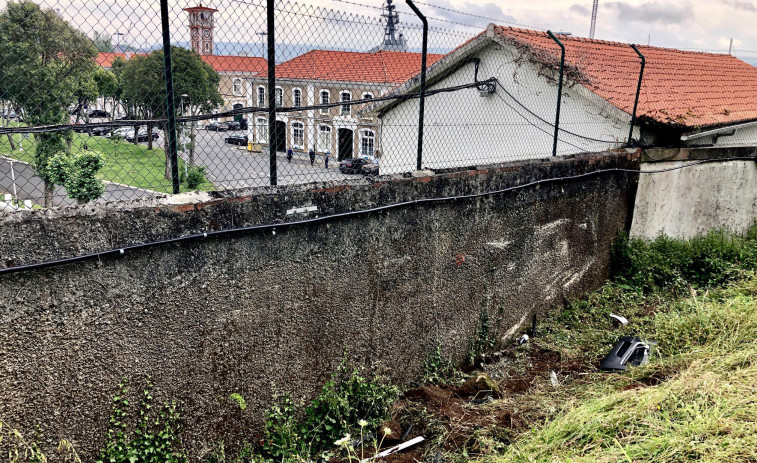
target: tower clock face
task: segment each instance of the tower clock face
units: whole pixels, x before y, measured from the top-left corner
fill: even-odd
[[[210,36],[210,31],[208,30],[204,30],[203,34],[205,38],[209,38]]]

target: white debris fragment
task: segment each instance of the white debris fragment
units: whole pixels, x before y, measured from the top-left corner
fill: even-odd
[[[520,345],[521,345],[529,341],[530,338],[529,338],[528,334],[524,334],[517,340],[517,344]]]
[[[558,381],[556,373],[555,374],[554,370],[550,370],[550,381],[552,385],[554,388],[558,388],[560,385],[559,381]]]
[[[614,314],[610,314],[610,317],[616,320],[622,324],[622,325],[626,325],[629,323],[627,319],[625,317],[618,315]]]

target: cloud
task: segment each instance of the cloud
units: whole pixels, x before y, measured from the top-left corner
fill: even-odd
[[[753,12],[757,12],[757,7],[750,1],[728,0],[721,0],[721,2],[737,10],[742,11]]]
[[[591,12],[587,7],[577,4],[573,4],[575,5],[570,6],[569,11],[570,11],[579,15],[584,16],[588,16],[592,13]]]
[[[688,3],[682,6],[666,5],[662,5],[650,2],[635,6],[622,2],[608,2],[601,5],[603,9],[610,9],[617,13],[617,17],[620,21],[625,22],[657,23],[664,24],[680,24],[694,19],[693,9]]]
[[[498,24],[507,23],[513,23],[517,22],[515,18],[504,13],[503,9],[496,3],[475,4],[470,2],[460,3],[452,3],[446,0],[435,1],[433,6],[429,3],[425,3],[421,6],[421,10],[428,16],[476,26],[485,27],[488,23],[493,22]]]

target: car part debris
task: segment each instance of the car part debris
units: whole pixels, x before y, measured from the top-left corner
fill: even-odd
[[[560,385],[559,380],[558,382],[557,376],[554,370],[550,370],[550,381],[552,385],[554,388],[558,388]]]
[[[529,341],[529,339],[530,339],[528,334],[524,334],[517,340],[517,344],[520,345],[521,345]]]
[[[627,325],[629,322],[625,317],[611,313],[610,316],[612,318],[616,320],[623,325]]]
[[[637,366],[642,365],[648,362],[650,347],[648,343],[636,337],[622,337],[614,346],[604,359],[600,362],[600,369],[603,371],[621,371],[625,370],[630,366]]]
[[[361,463],[365,463],[373,460],[379,458],[385,457],[389,455],[393,454],[405,449],[413,446],[425,440],[423,436],[419,436],[408,441],[395,446],[388,449],[375,455],[375,456],[361,460]]]

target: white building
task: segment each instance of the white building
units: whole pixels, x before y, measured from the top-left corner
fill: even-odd
[[[427,92],[494,79],[496,83],[426,96],[422,167],[436,169],[506,162],[523,159],[544,158],[552,155],[560,53],[559,45],[544,32],[490,25],[486,30],[429,67],[427,73]],[[638,46],[647,60],[632,139],[646,145],[660,144],[737,146],[757,144],[757,69],[731,56],[690,52],[646,46]],[[629,130],[642,59],[628,44],[558,35],[566,50],[557,151],[558,155],[607,150],[625,145],[629,140]],[[417,146],[418,98],[404,100],[378,101],[363,108],[358,115],[374,115],[379,117],[382,174],[406,172],[416,169]],[[384,96],[400,96],[418,91],[421,77],[417,75]]]

